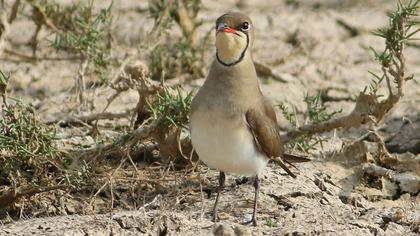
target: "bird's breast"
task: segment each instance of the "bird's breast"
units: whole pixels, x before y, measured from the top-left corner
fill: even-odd
[[[259,152],[255,146],[253,137],[246,124],[245,115],[238,113],[202,109],[204,110],[197,110],[190,115],[191,136],[193,146],[202,161],[210,167],[220,169],[218,170],[237,174],[250,176],[260,173],[267,163],[268,159],[263,154]]]

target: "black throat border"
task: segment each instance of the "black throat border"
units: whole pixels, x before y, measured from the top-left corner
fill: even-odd
[[[246,36],[246,46],[242,52],[239,58],[235,61],[231,63],[226,63],[222,61],[219,57],[217,49],[216,50],[216,58],[219,63],[227,67],[230,67],[235,65],[241,62],[243,59],[248,48],[249,42],[249,37],[247,32],[244,32],[244,33]]]

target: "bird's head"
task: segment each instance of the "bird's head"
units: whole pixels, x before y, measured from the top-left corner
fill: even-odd
[[[243,14],[239,13],[228,13],[219,17],[216,21],[216,42],[217,54],[216,52],[217,59],[220,63],[226,66],[232,66],[239,63],[246,55],[247,51],[251,49],[253,41],[253,25],[251,19],[247,16]]]

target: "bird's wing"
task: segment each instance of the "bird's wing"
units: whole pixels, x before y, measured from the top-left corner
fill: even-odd
[[[296,168],[292,163],[297,163],[308,162],[312,160],[308,158],[303,156],[298,156],[284,153],[283,146],[284,144],[282,140],[280,139],[279,143],[280,151],[281,158],[287,163],[291,165]],[[268,99],[264,98],[264,111],[267,117],[268,117],[275,123],[273,124],[277,124],[277,120],[275,112],[272,104]]]
[[[257,148],[263,153],[265,153],[268,158],[273,160],[277,163],[291,176],[295,178],[296,177],[289,169],[284,163],[281,158],[282,152],[282,148],[281,139],[277,129],[276,123],[271,116],[267,114],[255,109],[250,109],[245,113],[245,117],[249,128],[254,138]],[[274,120],[275,118],[275,112],[274,114]]]

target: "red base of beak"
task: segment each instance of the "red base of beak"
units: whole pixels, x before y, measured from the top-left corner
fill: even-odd
[[[234,33],[235,31],[235,30],[229,27],[228,27],[224,29],[223,32],[230,33]]]

